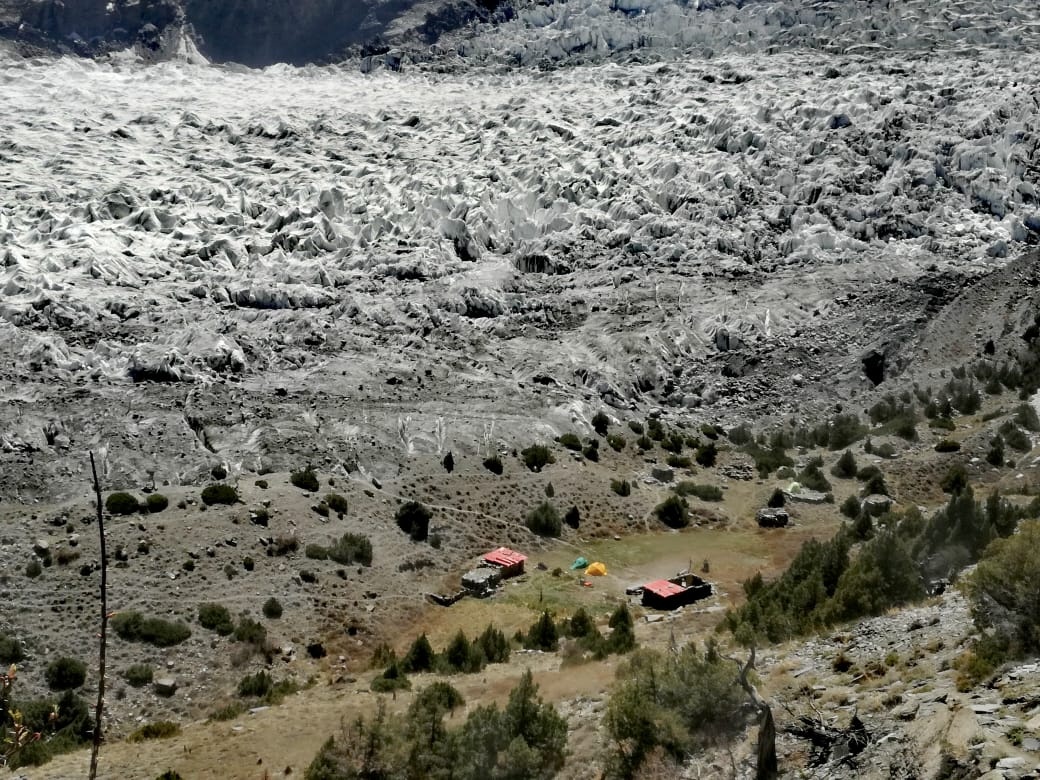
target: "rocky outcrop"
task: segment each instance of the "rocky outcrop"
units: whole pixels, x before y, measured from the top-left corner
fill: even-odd
[[[88,56],[138,43],[157,47],[161,32],[172,25],[187,24],[200,51],[211,61],[229,61],[259,67],[281,62],[304,64],[323,60],[351,46],[366,43],[379,35],[396,16],[413,5],[412,0],[397,0],[342,3],[335,0],[284,3],[271,0],[232,0],[226,3],[207,0],[55,0],[19,0],[7,4],[5,15],[0,17],[0,35],[38,45]]]

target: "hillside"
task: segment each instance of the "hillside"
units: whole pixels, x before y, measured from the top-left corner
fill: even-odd
[[[0,4],[0,191],[0,665],[16,664],[12,704],[42,737],[19,754],[14,777],[84,777],[95,669],[100,551],[88,453],[96,454],[104,498],[111,620],[101,777],[352,777],[347,768],[379,759],[387,777],[753,777],[764,700],[776,722],[779,777],[1027,778],[1040,757],[1027,543],[1036,528],[1040,369],[1040,240],[1037,26],[1030,6],[987,2],[567,2],[472,6],[431,4],[77,3]],[[526,571],[486,597],[440,606],[486,552],[503,544],[527,555]],[[712,596],[674,611],[644,607],[637,587],[687,570],[711,582]],[[768,504],[788,514],[786,527],[762,527],[756,514]],[[350,752],[370,728],[380,730],[367,757]],[[738,673],[754,647],[757,665],[742,687]],[[605,563],[602,578],[571,562]]]

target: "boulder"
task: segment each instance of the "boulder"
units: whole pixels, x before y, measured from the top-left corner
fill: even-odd
[[[765,528],[776,528],[785,527],[789,522],[789,514],[784,508],[778,508],[766,507],[758,510],[756,514],[756,519],[759,526]]]
[[[861,504],[861,511],[871,517],[878,517],[890,510],[893,502],[891,498],[882,494],[872,494],[862,499]]]
[[[173,695],[176,691],[178,686],[175,678],[170,676],[154,679],[153,688],[156,694],[161,696],[168,697]]]
[[[669,467],[654,466],[651,471],[651,476],[656,480],[660,482],[672,482],[674,478],[674,470]]]
[[[827,498],[827,494],[802,488],[796,491],[784,491],[785,498],[790,501],[813,504],[821,504],[826,502]]]

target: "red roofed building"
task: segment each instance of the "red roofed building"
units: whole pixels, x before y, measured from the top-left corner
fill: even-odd
[[[528,556],[504,547],[500,547],[483,556],[483,562],[488,565],[500,570],[502,578],[506,578],[520,575],[524,573],[524,566]]]
[[[690,604],[711,595],[711,585],[695,575],[688,574],[671,580],[663,579],[645,584],[642,589],[642,605],[654,609],[669,610]]]

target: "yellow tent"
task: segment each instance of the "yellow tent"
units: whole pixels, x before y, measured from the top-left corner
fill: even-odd
[[[586,575],[593,576],[603,576],[607,574],[607,569],[604,563],[598,562],[593,562],[585,571]]]

